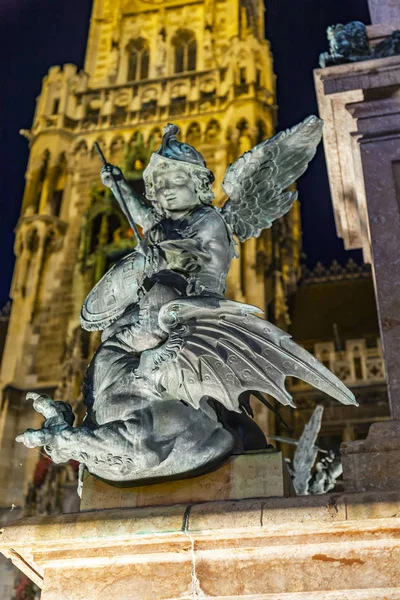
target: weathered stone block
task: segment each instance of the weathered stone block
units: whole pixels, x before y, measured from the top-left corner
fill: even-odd
[[[400,421],[390,421],[372,424],[367,439],[355,442],[343,443],[341,447],[343,467],[343,477],[346,491],[391,490],[400,490]]]
[[[400,490],[392,492],[370,492],[354,494],[344,494],[342,497],[346,507],[347,520],[379,519],[394,518],[400,517]]]
[[[286,497],[294,494],[290,477],[281,453],[274,450],[268,450],[235,455],[229,458],[225,464],[217,470],[195,478],[129,488],[117,488],[103,482],[86,473],[84,479],[81,510],[92,510],[110,508],[120,508],[201,502],[206,502],[210,500],[239,500],[249,498]]]

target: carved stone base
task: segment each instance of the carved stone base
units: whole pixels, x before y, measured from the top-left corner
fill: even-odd
[[[55,517],[40,517],[22,520],[7,527],[0,537],[0,550],[43,589],[41,600],[108,600],[113,597],[128,600],[193,600],[197,599],[246,600],[400,600],[398,571],[400,562],[400,518],[396,517],[399,509],[400,493],[370,493],[245,500],[118,510],[93,511]]]
[[[231,456],[222,467],[205,475],[193,478],[150,485],[127,488],[117,488],[97,479],[86,472],[84,476],[81,510],[92,510],[116,508],[129,508],[189,503],[205,502],[211,500],[239,500],[248,498],[287,497],[295,495],[290,476],[281,453],[275,450],[254,451]]]
[[[341,446],[343,469],[343,478],[346,491],[391,490],[400,489],[400,421],[390,421],[372,424],[366,440],[345,443]]]

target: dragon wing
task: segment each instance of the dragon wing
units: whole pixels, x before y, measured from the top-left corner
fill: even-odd
[[[261,311],[253,306],[211,297],[199,297],[174,300],[164,305],[159,314],[159,325],[170,334],[163,346],[142,353],[138,375],[148,375],[152,373],[164,398],[183,400],[197,409],[202,398],[208,396],[217,400],[229,410],[240,413],[241,403],[239,397],[244,392],[251,390],[267,393],[277,399],[281,404],[294,406],[291,396],[285,387],[285,377],[292,376],[299,378],[337,399],[344,404],[357,404],[354,396],[341,381],[305,350],[292,341],[290,335],[257,316]]]
[[[228,167],[222,186],[229,199],[222,209],[222,214],[241,242],[253,236],[258,237],[263,229],[271,227],[273,221],[287,214],[297,197],[297,192],[284,191],[304,173],[315,154],[322,135],[323,121],[315,116],[310,116],[301,123],[261,143],[248,152],[246,152]]]

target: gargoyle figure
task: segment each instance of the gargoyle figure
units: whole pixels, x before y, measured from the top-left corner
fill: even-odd
[[[106,164],[101,171],[102,182],[111,189],[128,217],[142,228],[144,236],[133,253],[119,261],[91,291],[84,303],[81,315],[82,326],[88,330],[103,330],[102,342],[89,366],[83,390],[87,413],[82,426],[73,428],[73,413],[68,404],[30,393],[35,409],[47,418],[40,430],[28,430],[16,439],[29,447],[43,446],[56,463],[76,459],[93,474],[115,484],[143,483],[204,473],[223,462],[234,450],[266,448],[265,436],[251,418],[250,393],[266,403],[261,393],[269,394],[283,404],[294,406],[284,384],[286,376],[299,377],[345,404],[356,404],[353,394],[329,371],[312,356],[293,342],[288,334],[262,319],[259,308],[224,299],[226,278],[232,259],[236,256],[235,237],[243,241],[255,236],[289,211],[297,194],[286,190],[306,169],[321,138],[322,122],[312,115],[297,126],[261,143],[243,155],[227,169],[222,188],[230,198],[220,210],[213,206],[212,175],[201,154],[192,147],[177,140],[178,127],[170,124],[165,128],[161,147],[154,153],[144,173],[146,200],[132,191],[119,168]]]
[[[288,468],[293,481],[293,485],[297,495],[318,494],[326,493],[334,488],[337,480],[342,473],[342,466],[340,454],[332,450],[324,450],[316,445],[317,438],[321,427],[324,408],[322,405],[317,405],[309,421],[305,426],[302,434],[298,440],[280,436],[267,436],[271,440],[275,440],[296,446],[296,450],[294,454],[293,461],[286,459]],[[320,460],[316,462],[318,453],[326,454]]]
[[[327,27],[327,36],[329,43],[329,53],[322,53],[319,59],[319,63],[322,68],[335,65],[387,57],[394,56],[400,54],[400,30],[395,30],[392,35],[373,47],[369,45],[368,33],[366,26],[361,22],[355,20],[344,25],[340,24],[333,26]]]

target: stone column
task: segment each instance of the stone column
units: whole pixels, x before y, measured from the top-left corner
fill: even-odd
[[[343,238],[346,248],[362,248],[366,262],[372,263],[380,329],[384,353],[390,408],[393,421],[373,425],[366,441],[346,443],[342,445],[344,476],[348,489],[391,489],[400,486],[400,362],[398,357],[400,345],[400,98],[400,56],[337,66],[315,71],[315,80],[321,116],[325,121],[324,142],[338,235]]]
[[[397,357],[400,341],[400,99],[393,97],[396,91],[400,91],[400,56],[316,70],[315,76],[321,116],[325,121],[324,142],[338,233],[344,240],[346,248],[363,248],[365,262],[372,262],[380,328],[383,346],[391,411],[393,419],[400,419],[400,362]]]
[[[400,99],[387,98],[378,101],[362,102],[348,105],[348,110],[357,124],[358,133],[355,138],[360,154],[361,166],[367,203],[367,210],[370,240],[372,252],[372,263],[381,336],[384,353],[390,406],[393,419],[400,419],[400,363],[399,358],[400,336]]]

